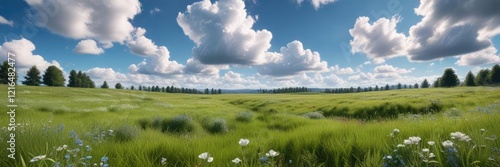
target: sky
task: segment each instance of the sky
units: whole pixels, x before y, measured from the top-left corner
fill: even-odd
[[[249,89],[290,87],[330,88],[421,83],[425,78],[431,82],[441,75],[446,68],[453,68],[462,82],[469,69],[476,74],[481,68],[489,68],[500,62],[500,56],[497,50],[500,45],[500,1],[496,0],[274,0],[112,0],[105,1],[91,0],[17,0],[19,1],[0,1],[0,61],[6,60],[8,52],[15,54],[17,69],[21,82],[27,70],[34,65],[42,72],[49,66],[54,65],[62,69],[66,76],[73,70],[85,72],[99,86],[105,81],[112,85],[118,82],[125,86],[152,85],[198,88]]]

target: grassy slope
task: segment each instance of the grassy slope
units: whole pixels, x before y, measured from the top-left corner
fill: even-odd
[[[144,118],[151,119],[156,116],[168,118],[181,114],[188,114],[195,120],[197,128],[193,133],[182,135],[165,134],[155,130],[139,130],[138,135],[134,140],[123,143],[108,141],[101,143],[95,142],[90,138],[84,138],[85,144],[92,145],[93,149],[89,154],[93,156],[92,162],[98,162],[101,156],[109,156],[111,166],[143,166],[158,165],[160,157],[166,157],[170,165],[186,166],[198,163],[197,155],[208,150],[215,158],[214,165],[219,166],[227,165],[235,157],[241,157],[241,149],[237,142],[240,138],[249,138],[251,144],[246,148],[247,156],[256,158],[257,151],[264,152],[273,149],[282,153],[279,160],[286,162],[293,160],[294,164],[304,166],[300,163],[317,161],[332,165],[354,165],[355,160],[373,159],[365,162],[377,163],[381,155],[389,153],[394,144],[401,143],[403,138],[416,135],[422,137],[424,142],[431,140],[440,141],[448,139],[450,132],[458,131],[477,134],[479,129],[485,128],[494,134],[500,134],[497,123],[500,119],[498,108],[491,114],[472,112],[479,106],[500,103],[500,88],[481,87],[471,88],[401,90],[350,94],[287,94],[265,95],[259,94],[243,95],[239,94],[223,95],[196,95],[156,93],[122,90],[34,87],[17,86],[17,123],[30,123],[24,127],[26,133],[18,134],[17,150],[26,160],[35,155],[49,154],[54,148],[64,144],[70,145],[73,141],[68,137],[69,131],[74,130],[81,136],[95,128],[104,129],[115,129],[123,125],[138,125],[137,120]],[[446,110],[455,107],[460,111],[457,117],[449,117],[442,113],[422,116],[409,116],[393,120],[376,120],[367,122],[339,117],[320,120],[311,120],[300,117],[304,113],[338,107],[360,108],[390,103],[417,106],[427,104],[431,100],[440,100]],[[200,124],[205,117],[220,117],[226,119],[230,132],[222,135],[212,135],[203,130]],[[235,121],[236,112],[255,111],[255,119],[248,124]],[[395,128],[402,130],[400,140],[394,141],[387,135]],[[64,124],[64,130],[55,132],[45,133],[42,128],[55,129]],[[14,164],[2,156],[0,163]],[[6,101],[1,101],[0,106],[6,111]],[[8,116],[2,116],[0,122],[8,122]],[[308,152],[312,153],[312,157],[303,156]],[[1,84],[0,89],[7,90],[6,86]],[[2,148],[7,147],[3,141]],[[495,146],[500,146],[497,140]]]

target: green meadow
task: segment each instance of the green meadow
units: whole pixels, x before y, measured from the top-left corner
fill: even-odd
[[[496,135],[500,135],[500,87],[470,87],[411,89],[342,94],[308,93],[284,94],[237,94],[203,95],[162,93],[126,90],[17,86],[16,91],[16,151],[15,160],[7,157],[9,132],[6,128],[9,121],[7,101],[3,99],[0,105],[4,113],[0,118],[2,131],[0,135],[2,152],[0,166],[111,166],[301,166],[489,166],[500,166],[500,139],[496,139]],[[421,138],[410,145],[404,141],[412,136]],[[198,156],[205,152],[214,159],[210,162]],[[241,139],[249,139],[249,144],[243,147],[237,142]],[[265,156],[271,150],[278,152],[277,156]],[[442,145],[446,140],[452,142],[454,146]],[[462,132],[462,136],[450,136],[455,132]],[[232,162],[236,157],[242,160],[237,164]],[[1,85],[0,89],[7,90],[7,85]],[[41,155],[46,155],[38,159],[32,159]],[[431,146],[428,141],[435,141]]]

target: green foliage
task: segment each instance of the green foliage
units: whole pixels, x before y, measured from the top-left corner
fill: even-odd
[[[0,66],[0,84],[7,84],[9,82],[8,79],[8,70],[9,66],[8,61],[4,61]]]
[[[489,75],[490,71],[489,69],[481,69],[476,76],[475,80],[475,84],[478,86],[484,86],[489,84],[490,83],[488,75]]]
[[[28,71],[25,77],[24,76],[25,80],[26,81],[22,81],[22,85],[23,84],[30,86],[40,86],[41,82],[42,83],[41,79],[40,72],[37,68],[36,66],[32,66]]]
[[[500,65],[496,64],[497,65],[494,65],[489,73],[488,77],[491,82],[491,83],[496,84],[500,84]]]
[[[106,81],[104,81],[104,82],[101,86],[101,88],[105,89],[109,88],[109,87]]]
[[[194,123],[189,115],[179,115],[174,117],[170,120],[163,120],[162,123],[161,130],[164,132],[169,131],[167,132],[176,133],[189,133],[194,131],[195,130],[195,126]]]
[[[62,72],[58,67],[54,66],[49,66],[45,71],[44,75],[43,76],[43,83],[48,86],[64,87],[65,79]]]
[[[467,86],[476,86],[475,83],[475,78],[472,72],[470,70],[466,76],[466,80],[465,78],[464,85]]]
[[[128,125],[123,125],[114,130],[114,136],[116,141],[121,142],[127,142],[132,140],[137,137],[138,134],[137,129],[136,127]]]
[[[437,87],[441,87],[441,77],[440,77],[436,79],[433,84],[432,87],[437,88]]]
[[[427,79],[424,79],[424,80],[421,85],[421,88],[429,88],[430,86],[429,81],[428,83]]]
[[[209,132],[213,134],[217,134],[226,133],[228,130],[227,125],[225,120],[221,118],[214,118],[212,119],[208,117],[203,120],[203,128],[204,128]]]
[[[439,83],[440,87],[453,87],[458,86],[460,82],[457,75],[456,75],[454,70],[451,68],[446,68],[441,78]]]
[[[241,112],[237,113],[236,118],[237,121],[242,122],[251,122],[253,119],[253,115],[254,115],[251,111],[247,111],[245,112]]]
[[[115,89],[123,89],[123,85],[122,87],[121,83],[117,83],[116,85],[115,83]]]
[[[303,116],[310,119],[322,119],[326,117],[320,112],[309,112],[303,115]]]
[[[90,77],[80,71],[78,73],[74,70],[73,69],[70,73],[68,87],[72,87],[89,88],[95,88],[95,84],[90,78]]]

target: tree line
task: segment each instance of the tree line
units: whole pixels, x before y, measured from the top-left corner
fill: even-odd
[[[261,93],[271,93],[275,94],[280,93],[292,93],[307,92],[311,92],[309,91],[311,90],[306,87],[287,87],[289,88],[285,88],[269,89],[259,89],[258,92]]]

